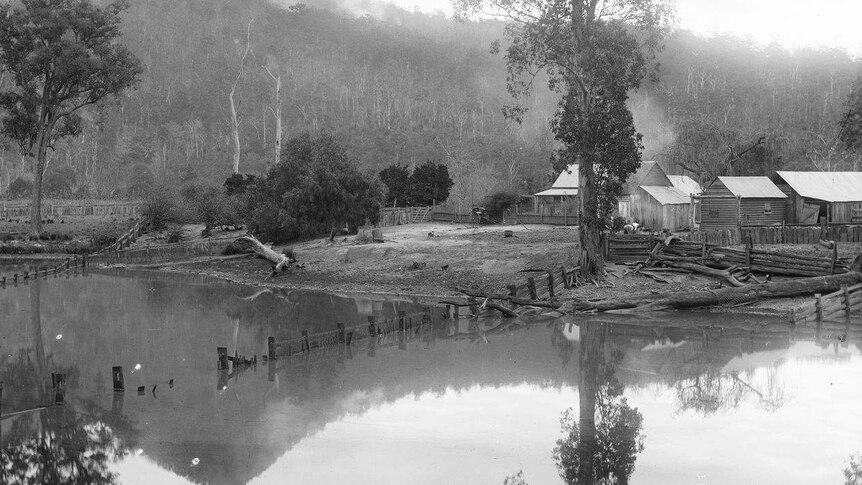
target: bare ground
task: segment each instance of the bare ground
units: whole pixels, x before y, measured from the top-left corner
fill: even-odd
[[[207,274],[247,283],[261,283],[294,288],[321,289],[346,292],[362,292],[446,296],[456,294],[459,287],[498,291],[509,284],[520,283],[527,277],[520,270],[539,268],[557,268],[562,264],[572,268],[577,254],[577,229],[541,225],[519,226],[470,226],[461,224],[425,223],[384,228],[384,243],[359,243],[355,236],[341,237],[332,242],[324,238],[276,248],[292,247],[301,266],[292,268],[285,274],[270,278],[268,262],[256,259],[242,259],[177,266],[171,270]],[[506,230],[512,231],[512,237],[503,237]]]

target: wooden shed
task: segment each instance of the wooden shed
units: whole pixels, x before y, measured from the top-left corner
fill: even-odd
[[[785,212],[786,223],[797,224],[818,224],[822,219],[831,223],[862,223],[862,172],[809,172],[777,171],[777,186],[788,196]]]
[[[657,161],[642,161],[640,166],[637,171],[629,176],[623,186],[622,194],[618,199],[618,208],[617,215],[626,219],[642,222],[642,215],[640,214],[639,193],[638,188],[641,186],[659,186],[670,187],[674,186]]]
[[[670,231],[676,231],[691,228],[691,199],[690,195],[675,187],[655,186],[639,186],[638,202],[641,221],[644,227],[656,232],[666,229]]]
[[[755,226],[776,225],[784,222],[785,201],[787,197],[768,177],[719,177],[705,189],[700,199],[700,229],[726,229],[747,226]]]

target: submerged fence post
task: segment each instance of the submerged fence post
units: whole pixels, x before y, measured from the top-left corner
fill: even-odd
[[[345,341],[345,324],[342,322],[337,322],[337,339],[338,343],[344,343]]]
[[[307,329],[303,329],[305,330],[302,330],[302,340],[303,350],[308,351],[311,349],[310,344],[309,333]]]
[[[548,271],[548,284],[549,298],[552,299],[554,298],[554,279],[552,271]]]
[[[822,295],[818,293],[816,294],[815,295],[815,306],[817,319],[819,324],[823,317],[822,296]]]
[[[113,366],[112,369],[113,391],[118,392],[124,392],[124,383],[123,370],[122,366]]]
[[[228,369],[228,362],[227,347],[217,347],[217,369],[221,370],[222,369]]]
[[[367,319],[368,323],[368,330],[369,336],[373,336],[376,335],[377,331],[376,332],[375,317],[370,315]]]
[[[275,340],[273,336],[269,336],[267,343],[267,356],[268,360],[276,360],[276,355]]]
[[[529,293],[530,299],[534,300],[538,300],[537,295],[535,281],[533,277],[529,277],[527,278],[527,282]]]
[[[404,311],[398,311],[399,326],[399,330],[403,331],[406,329],[405,324],[405,318],[406,312]]]

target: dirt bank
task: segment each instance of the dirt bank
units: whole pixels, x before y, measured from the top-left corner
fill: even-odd
[[[458,287],[471,287],[497,291],[509,284],[522,282],[526,277],[520,270],[575,265],[577,246],[577,229],[540,225],[518,226],[473,226],[442,223],[425,223],[384,228],[384,243],[360,243],[352,236],[337,238],[334,243],[322,238],[292,245],[277,246],[278,249],[292,247],[302,267],[290,268],[289,273],[269,278],[270,266],[266,261],[246,258],[224,261],[176,265],[165,270],[207,274],[245,283],[261,283],[292,288],[318,289],[345,292],[376,292],[402,294],[446,296],[457,294]],[[504,237],[505,231],[512,231],[512,237]],[[185,232],[192,234],[195,228],[190,228]]]

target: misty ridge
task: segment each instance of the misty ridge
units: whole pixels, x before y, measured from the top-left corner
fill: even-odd
[[[107,100],[84,113],[82,136],[60,140],[49,155],[46,183],[47,196],[138,198],[157,184],[207,183],[219,186],[231,173],[234,160],[229,94],[234,86],[241,151],[239,172],[261,175],[273,163],[275,88],[271,74],[282,75],[281,112],[285,140],[306,132],[328,132],[344,145],[363,171],[375,173],[395,163],[412,168],[431,160],[446,164],[455,181],[448,204],[466,208],[490,193],[503,189],[525,195],[546,188],[555,175],[551,156],[559,146],[550,130],[560,95],[547,89],[545,79],[538,77],[532,97],[519,101],[529,110],[520,125],[503,117],[502,107],[513,102],[506,89],[506,70],[503,55],[490,53],[491,44],[499,39],[505,48],[504,23],[496,20],[454,20],[442,14],[413,13],[384,2],[319,0],[301,3],[260,0],[139,0],[124,13],[123,41],[146,66],[139,84],[115,100]],[[777,45],[754,46],[749,41],[728,36],[704,38],[680,29],[668,37],[658,55],[656,79],[630,95],[629,105],[644,144],[643,160],[658,160],[668,173],[686,173],[702,179],[720,172],[732,150],[741,151],[763,137],[765,142],[734,165],[735,175],[762,174],[778,168],[801,170],[858,169],[859,157],[840,148],[837,136],[860,65],[848,53],[832,49],[789,51]],[[30,177],[30,166],[13,142],[0,151],[0,191],[5,194],[13,180]]]

